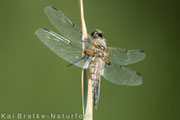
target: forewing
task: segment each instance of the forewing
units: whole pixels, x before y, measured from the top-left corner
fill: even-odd
[[[109,81],[115,84],[122,85],[133,86],[137,86],[141,84],[142,84],[142,79],[141,75],[137,72],[127,68],[111,63],[111,65],[106,65],[105,69],[104,70],[103,77]]]
[[[107,57],[114,62],[121,65],[126,65],[138,62],[144,59],[145,57],[145,52],[142,50],[131,50],[116,48],[112,47],[108,47],[107,53]]]
[[[44,10],[47,16],[51,22],[58,30],[62,35],[70,40],[71,40],[77,43],[81,43],[81,29],[70,21],[61,11],[54,7],[45,7],[45,9]]]
[[[54,32],[47,29],[39,28],[41,29],[36,30],[36,32],[35,32],[38,38],[48,47],[60,57],[73,64],[77,66],[82,68],[83,66],[81,58],[82,58],[82,51],[81,46],[82,48],[81,44],[78,44],[63,37]]]

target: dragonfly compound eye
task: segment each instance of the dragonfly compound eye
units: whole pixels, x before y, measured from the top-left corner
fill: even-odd
[[[103,39],[104,35],[103,33],[99,33],[98,35],[101,39],[102,37]]]
[[[98,34],[98,30],[94,30],[91,34],[91,35],[93,38],[97,38],[99,35]]]
[[[103,38],[104,35],[101,30],[95,29],[91,34],[92,37],[95,38],[99,38],[97,37]]]

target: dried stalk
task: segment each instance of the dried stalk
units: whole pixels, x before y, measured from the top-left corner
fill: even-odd
[[[84,120],[93,120],[93,103],[92,105],[93,101],[91,100],[93,100],[92,89],[92,81],[90,75],[90,71],[89,69],[85,70],[87,69],[82,69],[82,106],[84,118]],[[85,22],[84,17],[83,4],[83,0],[79,0],[80,13],[81,19],[81,30],[83,31],[82,34],[82,40],[85,40],[87,37],[87,31]],[[84,55],[84,52],[83,51],[86,49],[84,44],[83,42],[82,47],[82,55]]]

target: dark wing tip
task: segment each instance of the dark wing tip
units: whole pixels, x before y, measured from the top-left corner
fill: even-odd
[[[57,8],[53,6],[51,8],[57,11],[58,11],[58,8]]]
[[[52,10],[59,11],[58,8],[57,8],[53,6],[48,6],[44,8],[45,13],[46,13]]]
[[[122,69],[122,65],[120,65],[119,68]]]
[[[49,32],[51,31],[47,28],[41,28],[44,30]]]
[[[142,75],[138,72],[135,73],[139,76],[140,76]]]
[[[144,53],[144,50],[140,50],[140,52]]]

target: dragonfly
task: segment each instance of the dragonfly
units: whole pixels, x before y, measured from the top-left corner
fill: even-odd
[[[57,8],[48,6],[44,8],[45,13],[51,22],[55,27],[62,35],[60,35],[46,28],[39,28],[35,33],[38,38],[49,48],[58,56],[62,58],[70,63],[70,65],[74,65],[84,69],[89,69],[92,82],[93,92],[92,90],[93,95],[93,99],[94,107],[97,108],[97,104],[99,99],[100,91],[100,87],[101,75],[107,80],[113,83],[118,85],[137,86],[142,84],[142,76],[137,72],[123,66],[131,64],[141,61],[145,58],[145,54],[144,50],[129,50],[120,48],[112,47],[107,47],[106,40],[104,37],[104,33],[100,30],[96,29],[89,34],[85,40],[82,40],[81,37],[84,32],[77,25],[72,22]],[[86,45],[85,46],[85,50],[83,52],[82,49],[82,44]],[[82,56],[82,51],[84,54]]]

